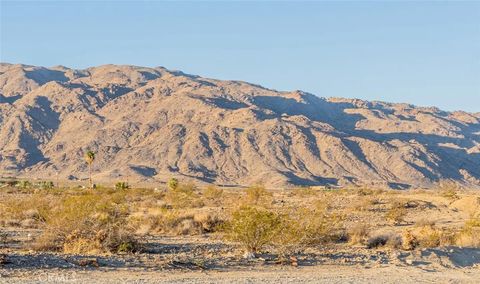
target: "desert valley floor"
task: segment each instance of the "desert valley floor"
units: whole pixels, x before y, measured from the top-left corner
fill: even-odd
[[[472,190],[453,188],[402,191],[359,188],[327,190],[306,188],[267,190],[260,186],[243,189],[221,189],[213,186],[202,188],[189,185],[181,185],[176,189],[45,189],[2,188],[0,202],[1,231],[0,266],[0,283],[119,283],[253,283],[477,283],[480,278],[480,261],[478,211],[480,207],[480,193]],[[274,213],[286,219],[285,211],[297,226],[315,226],[315,233],[325,239],[299,239],[284,230],[278,237],[291,236],[287,239],[270,239],[251,257],[245,257],[245,249],[243,240],[228,238],[235,230],[225,224],[234,224],[237,212],[246,206]],[[98,231],[91,237],[82,225],[97,226],[99,210],[90,215],[68,216],[79,212],[61,207],[74,199],[79,210],[85,210],[81,202],[93,206],[106,200],[122,207],[121,227],[134,237],[139,250],[131,251],[108,250],[90,244],[98,242]],[[290,210],[299,211],[313,207],[323,214],[314,216],[330,223],[309,223],[311,211],[302,212],[302,217],[308,221],[297,220]],[[51,237],[50,233],[65,234],[65,238]],[[257,224],[269,224],[267,218]],[[56,210],[60,210],[61,217],[56,216]]]

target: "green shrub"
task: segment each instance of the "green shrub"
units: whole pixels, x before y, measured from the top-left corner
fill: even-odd
[[[19,182],[20,181],[14,180],[8,180],[4,182],[7,186],[12,187],[17,186]]]
[[[291,208],[289,215],[283,214],[284,225],[281,234],[277,239],[277,244],[284,248],[281,250],[291,250],[292,247],[297,247],[317,245],[321,245],[330,242],[338,241],[344,237],[343,230],[343,216],[328,212],[331,206],[329,201],[319,200],[310,207]]]
[[[282,226],[282,219],[278,214],[264,209],[255,208],[255,207],[244,206],[234,212],[233,212],[231,220],[227,222],[224,228],[226,233],[226,238],[229,240],[240,243],[247,252],[255,253],[261,250],[265,245],[272,244]]]
[[[126,182],[117,182],[115,185],[115,189],[120,190],[129,189],[130,187],[128,183]]]
[[[54,188],[54,183],[51,181],[41,181],[36,184],[36,187],[42,189],[50,189]]]
[[[17,185],[21,188],[25,189],[29,188],[33,187],[32,186],[31,182],[30,182],[26,180],[21,180],[23,181],[19,181]]]
[[[168,190],[164,198],[175,208],[190,208],[201,207],[204,205],[197,192],[196,191],[196,187],[193,183],[186,184],[179,184],[174,188]]]
[[[168,189],[173,190],[177,189],[177,188],[179,184],[179,183],[178,179],[174,178],[170,178],[167,183],[167,185]]]
[[[343,237],[343,218],[336,214],[329,213],[328,209],[329,205],[323,202],[319,202],[311,208],[292,208],[282,213],[275,212],[261,207],[253,206],[244,206],[233,213],[231,219],[225,226],[227,239],[233,240],[241,243],[246,250],[254,253],[266,245],[270,245],[279,253],[283,256],[301,251],[304,247],[314,246],[336,241]]]

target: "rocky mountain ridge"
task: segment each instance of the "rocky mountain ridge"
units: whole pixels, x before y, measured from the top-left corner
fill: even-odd
[[[407,104],[396,104],[339,98],[322,98],[301,91],[281,92],[240,81],[224,81],[204,78],[166,69],[116,65],[106,65],[80,70],[59,66],[49,68],[33,66],[2,63],[0,69],[0,175],[49,178],[83,179],[87,176],[87,166],[81,157],[88,148],[98,153],[94,167],[96,180],[108,182],[122,180],[153,182],[162,181],[174,176],[221,184],[244,185],[260,182],[273,186],[284,186],[288,184],[309,185],[385,184],[393,187],[428,186],[441,180],[451,180],[474,186],[480,186],[480,113],[447,112],[434,108],[417,107]]]

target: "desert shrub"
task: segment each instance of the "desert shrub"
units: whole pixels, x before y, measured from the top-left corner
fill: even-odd
[[[163,229],[167,232],[174,235],[197,235],[202,233],[202,229],[201,224],[195,221],[193,215],[181,215],[176,218],[169,217],[164,224]]]
[[[343,236],[343,216],[330,212],[328,202],[324,201],[314,203],[311,207],[291,208],[283,212],[277,212],[269,210],[256,206],[246,206],[242,207],[233,213],[231,219],[224,226],[227,238],[241,243],[247,251],[254,252],[265,245],[269,245],[283,256],[301,251],[306,247],[319,245],[340,240]]]
[[[130,187],[128,183],[126,182],[117,182],[115,185],[115,189],[120,190],[129,189]]]
[[[254,185],[246,189],[245,203],[248,205],[266,205],[272,202],[272,194],[262,185]]]
[[[155,232],[170,235],[195,235],[216,232],[224,221],[224,219],[216,211],[203,211],[195,212],[191,210],[186,211],[174,210],[170,210],[166,208],[157,208],[159,209],[148,214],[144,214],[140,216],[135,216],[129,219],[130,224],[138,231],[139,230],[144,233]]]
[[[182,214],[177,210],[170,210],[165,207],[161,207],[154,211],[146,213],[141,216],[137,216],[130,218],[130,222],[136,229],[140,228],[144,231],[151,232],[155,232],[164,234],[179,235],[186,235],[193,234],[194,229],[196,234],[199,230],[195,227],[189,226],[189,222],[192,226],[193,214]]]
[[[272,243],[282,226],[282,220],[280,215],[271,211],[264,209],[260,209],[255,207],[243,206],[232,213],[232,218],[224,225],[225,237],[229,240],[240,243],[247,252],[255,253],[261,250],[264,246]]]
[[[315,196],[316,194],[317,196],[318,192],[312,188],[307,186],[308,187],[299,187],[292,189],[291,193],[292,193],[293,196],[297,196],[302,198]]]
[[[197,192],[196,191],[196,187],[192,182],[187,184],[179,184],[173,188],[170,188],[167,192],[165,196],[165,200],[169,202],[174,208],[190,208],[201,207],[204,205]]]
[[[416,248],[419,244],[418,240],[411,230],[404,230],[402,234],[402,245],[403,249],[408,250],[412,250]]]
[[[19,181],[17,185],[19,187],[25,189],[30,188],[32,187],[32,183],[30,181],[26,180],[21,180],[23,181]]]
[[[41,194],[30,194],[23,196],[19,196],[7,197],[3,199],[0,205],[0,225],[6,225],[21,226],[22,224],[32,228],[41,224],[45,221],[46,217],[58,201],[43,193]]]
[[[349,231],[348,232],[348,236],[350,244],[364,244],[368,241],[369,231],[369,225],[368,225],[364,223],[359,223],[361,224],[356,224],[355,226],[351,227]]]
[[[199,212],[194,214],[194,221],[201,226],[201,229],[202,233],[209,233],[214,232],[221,228],[224,222],[224,218],[217,214],[212,212]]]
[[[396,225],[402,223],[407,213],[406,207],[404,202],[398,201],[393,201],[390,208],[387,212],[386,215],[386,219],[390,221],[394,224]]]
[[[435,226],[435,221],[426,219],[424,218],[417,220],[414,225],[416,227],[421,227],[419,228],[423,227],[428,226],[432,227]]]
[[[381,247],[385,246],[387,243],[389,238],[388,235],[378,235],[371,237],[368,239],[367,246],[369,249]]]
[[[344,216],[331,211],[331,200],[327,199],[318,200],[308,207],[294,208],[288,217],[293,220],[292,225],[302,232],[300,235],[301,236],[300,243],[308,245],[316,245],[339,240],[344,237],[343,230],[343,224]]]
[[[223,190],[213,185],[209,185],[204,189],[202,193],[204,198],[207,202],[211,203],[214,205],[218,205],[221,203],[223,195]]]
[[[78,254],[85,253],[101,253],[105,252],[122,253],[128,253],[138,251],[140,247],[139,243],[133,235],[131,231],[126,229],[118,224],[110,224],[100,229],[94,230],[76,230],[67,235],[63,244],[63,252],[66,253]]]
[[[431,248],[451,245],[455,243],[456,235],[454,231],[446,229],[440,228],[435,227],[435,225],[426,225],[422,226],[416,226],[412,229],[405,230],[402,235],[402,247],[406,250],[412,250],[418,248]]]
[[[392,248],[397,248],[401,246],[402,242],[401,237],[398,235],[394,233],[382,233],[378,234],[375,234],[370,237],[367,241],[367,248],[371,249],[375,248],[384,247],[386,246]]]
[[[15,180],[5,180],[7,181],[3,181],[2,183],[9,187],[14,187],[18,185],[19,181]]]
[[[459,198],[458,195],[459,187],[457,183],[453,182],[441,182],[439,186],[440,191],[440,195],[448,199],[452,200],[456,200]]]
[[[46,217],[44,230],[41,235],[37,238],[33,248],[37,250],[47,250],[62,251],[68,253],[90,253],[109,252],[116,253],[130,251],[134,251],[139,248],[138,243],[133,236],[133,229],[129,227],[127,223],[128,209],[123,195],[107,195],[100,193],[84,193],[86,194],[65,197],[61,204],[53,209]]]
[[[170,178],[167,183],[167,185],[168,189],[173,190],[177,189],[177,188],[179,184],[179,183],[178,179],[174,178]]]
[[[457,231],[452,228],[443,228],[442,231],[440,239],[440,246],[449,246],[454,245],[456,244],[457,236]]]
[[[358,211],[367,211],[371,209],[371,207],[379,203],[379,201],[377,198],[370,196],[367,196],[359,198],[353,203],[352,208]]]
[[[442,233],[442,231],[432,226],[423,226],[425,227],[421,227],[417,233],[417,238],[419,247],[425,248],[429,248],[438,247],[441,245]]]
[[[296,208],[288,214],[283,214],[279,215],[281,223],[279,230],[276,231],[277,235],[273,239],[272,243],[277,251],[282,255],[286,255],[296,253],[301,251],[307,247],[321,245],[331,242],[338,241],[343,238],[343,227],[342,218],[336,214],[332,214],[322,209],[318,210],[306,208]]]
[[[354,188],[355,193],[359,196],[366,196],[375,195],[377,196],[382,194],[386,192],[385,191],[381,189],[374,189],[367,187],[360,187],[355,189]]]
[[[40,189],[50,189],[54,188],[54,183],[51,181],[42,181],[37,183],[36,182],[35,187],[36,187]]]
[[[458,233],[456,237],[456,244],[461,246],[472,247],[480,247],[480,217],[476,217],[469,220],[465,223],[462,229]]]
[[[0,229],[0,248],[2,248],[6,247],[6,245],[8,241],[8,233]]]
[[[194,235],[214,232],[224,221],[217,215],[213,213],[209,212],[199,212],[192,214],[178,214],[176,218],[172,218],[173,216],[164,224],[165,228],[164,228],[166,232],[172,233],[176,235]]]

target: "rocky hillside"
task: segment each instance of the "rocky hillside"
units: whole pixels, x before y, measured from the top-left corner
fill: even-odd
[[[51,178],[57,176],[73,180],[87,178],[87,167],[82,157],[87,148],[98,153],[94,166],[95,178],[104,182],[121,180],[164,181],[169,177],[190,178],[221,184],[244,185],[260,182],[270,185],[300,184],[305,185],[378,183],[398,187],[413,185],[427,186],[442,179],[450,179],[473,185],[480,185],[480,113],[447,112],[434,108],[423,108],[405,104],[395,104],[336,98],[325,99],[301,91],[281,92],[240,81],[223,81],[204,78],[162,68],[108,65],[79,70],[59,66],[50,68],[21,65],[0,64],[0,175]]]

